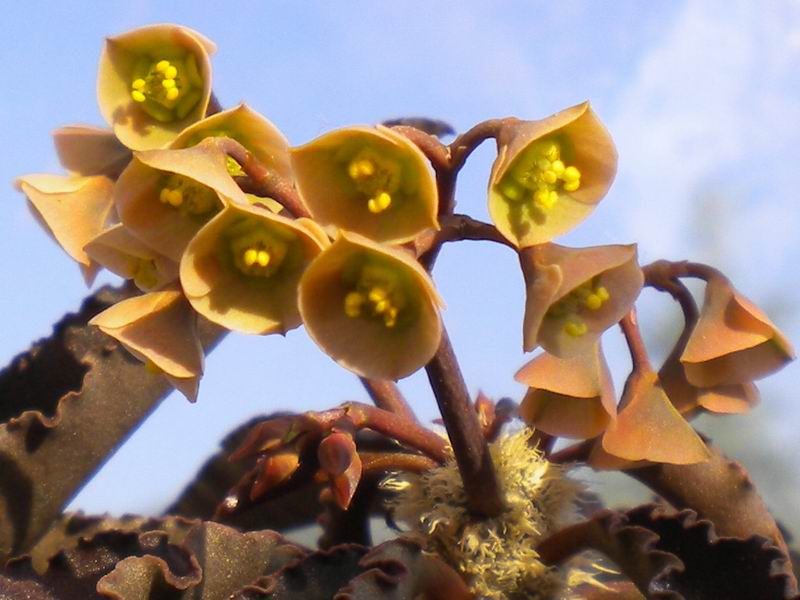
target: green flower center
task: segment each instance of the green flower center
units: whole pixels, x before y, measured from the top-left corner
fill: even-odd
[[[171,173],[166,179],[159,193],[159,201],[179,211],[183,214],[196,217],[205,216],[219,211],[221,204],[215,191],[187,177]]]
[[[390,208],[393,199],[392,195],[399,189],[402,169],[400,164],[396,161],[383,156],[371,148],[366,147],[358,151],[355,155],[346,165],[346,171],[348,176],[353,182],[356,188],[367,200],[367,209],[374,214],[378,214]]]
[[[264,226],[250,221],[245,221],[232,227],[228,231],[229,239],[228,243],[234,266],[244,275],[255,278],[268,278],[274,275],[285,262],[289,249],[289,240]]]
[[[382,266],[366,264],[362,269],[356,281],[354,289],[345,295],[343,308],[346,315],[351,318],[364,318],[380,322],[387,328],[394,328],[408,304],[408,300],[400,282],[400,277],[396,271]]]
[[[498,186],[501,194],[512,203],[525,202],[532,203],[533,208],[543,216],[549,213],[556,205],[562,192],[573,192],[579,189],[581,184],[581,174],[577,167],[564,164],[561,144],[553,139],[546,138],[530,145],[514,163]]]
[[[154,60],[148,57],[141,59],[134,69],[130,94],[133,101],[140,105],[143,110],[158,121],[166,122],[184,119],[202,98],[203,80],[199,72],[194,54],[187,54],[183,59],[163,59]]]
[[[545,316],[552,318],[566,318],[563,328],[564,332],[573,337],[581,337],[588,331],[588,327],[580,315],[583,310],[598,311],[610,298],[610,294],[606,288],[599,284],[599,275],[574,289],[551,306]]]

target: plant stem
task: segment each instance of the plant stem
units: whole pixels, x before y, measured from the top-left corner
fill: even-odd
[[[441,342],[436,354],[426,367],[427,374],[441,413],[446,428],[468,499],[468,506],[472,512],[488,517],[495,516],[503,510],[504,503],[491,459],[487,442],[483,435],[477,414],[471,404],[467,388],[452,348],[447,332],[443,330]]]
[[[437,251],[441,245],[448,242],[469,240],[474,241],[489,241],[501,244],[513,249],[516,248],[492,225],[472,218],[462,214],[454,214],[443,217],[440,221],[440,227],[438,231],[429,230],[415,240],[415,249],[423,264],[430,262],[427,254],[433,251]]]
[[[242,169],[247,175],[253,185],[250,189],[258,192],[262,196],[271,198],[282,204],[293,217],[307,217],[311,216],[303,204],[297,192],[289,181],[280,176],[277,172],[266,167],[238,142],[229,138],[220,138],[220,143],[224,151],[239,164]]]
[[[361,376],[360,380],[377,407],[399,415],[412,421],[416,421],[416,416],[397,385],[392,381],[367,378]]]
[[[632,373],[640,375],[644,373],[653,371],[646,348],[639,329],[637,320],[635,307],[634,306],[624,318],[620,321],[620,325],[628,345],[633,366]]]

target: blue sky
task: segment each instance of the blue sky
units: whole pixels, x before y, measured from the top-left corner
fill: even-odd
[[[48,135],[57,126],[77,123],[102,124],[95,100],[96,66],[103,37],[154,22],[175,22],[194,27],[218,43],[213,85],[224,106],[244,101],[270,118],[296,146],[332,128],[410,114],[444,118],[461,131],[482,119],[510,115],[536,119],[589,98],[617,142],[621,166],[613,190],[586,224],[561,241],[574,245],[639,242],[641,260],[690,258],[718,264],[752,300],[763,306],[797,344],[800,339],[800,312],[797,307],[800,212],[796,192],[800,114],[800,5],[797,1],[529,2],[262,2],[210,3],[198,2],[14,3],[4,9],[0,41],[5,76],[0,102],[0,123],[5,141],[0,182],[24,173],[60,171]],[[320,409],[365,396],[356,379],[334,365],[298,329],[284,339],[231,336],[209,357],[198,404],[190,405],[177,395],[171,396],[73,502],[88,511],[147,512],[165,506],[227,431],[252,414],[279,409]],[[526,360],[521,351],[522,284],[515,258],[502,248],[466,244],[446,249],[436,269],[437,283],[448,305],[445,318],[470,388],[496,396],[523,393],[511,376]],[[28,346],[86,294],[76,267],[40,230],[9,183],[0,233],[4,280],[15,290],[0,297],[2,363]],[[755,430],[766,455],[798,450],[798,415],[792,385],[800,382],[800,368],[794,364],[761,385],[764,402],[751,417],[720,418],[712,425],[726,434]],[[460,177],[459,210],[487,220],[485,186],[494,150],[488,145],[477,152]],[[754,473],[779,512],[791,510],[787,494],[800,495],[800,466],[789,473]],[[663,327],[675,320],[672,305],[648,291],[643,296],[642,320],[653,342],[664,340]],[[422,415],[432,419],[436,409],[423,373],[400,383]],[[619,371],[626,366],[615,331],[606,340]]]

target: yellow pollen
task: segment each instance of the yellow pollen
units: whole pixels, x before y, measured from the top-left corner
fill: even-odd
[[[374,198],[369,199],[368,204],[368,210],[374,214],[377,214],[384,211],[390,206],[392,201],[390,195],[386,192],[381,192]]]
[[[389,269],[373,265],[368,265],[362,269],[354,289],[346,294],[344,300],[344,313],[351,318],[359,317],[378,321],[388,328],[397,326],[398,318],[406,304],[406,298],[399,285],[397,274]]]
[[[564,332],[573,337],[580,337],[586,334],[588,330],[587,326],[584,322],[568,321],[564,326]]]
[[[498,186],[499,192],[510,202],[531,202],[540,215],[549,213],[557,204],[562,191],[569,193],[579,189],[581,176],[579,169],[573,165],[566,165],[561,156],[562,149],[559,142],[545,139],[531,145],[514,162]]]
[[[203,78],[199,70],[195,56],[190,53],[182,58],[174,59],[174,63],[165,59],[154,62],[148,57],[142,57],[134,66],[130,94],[132,99],[141,105],[142,110],[158,121],[167,122],[186,117],[202,98]]]
[[[133,100],[140,103],[145,101],[146,100],[146,96],[141,91],[137,90],[133,90],[131,93],[131,96]]]
[[[258,260],[258,251],[254,248],[250,248],[245,251],[243,256],[243,260],[246,266],[249,267],[253,266]]]
[[[159,199],[162,203],[177,209],[183,214],[195,216],[202,216],[217,211],[219,204],[216,194],[213,190],[190,179],[173,173],[167,177],[164,185],[159,192]]]
[[[176,67],[170,64],[163,72],[164,76],[167,80],[173,80],[177,77],[178,71]]]
[[[348,173],[351,178],[355,180],[364,178],[373,175],[375,171],[375,164],[369,159],[352,160],[348,167]]]
[[[243,221],[231,227],[226,233],[229,238],[229,246],[231,251],[234,266],[245,275],[256,278],[266,278],[272,276],[282,265],[289,249],[288,241],[280,234],[252,221]]]
[[[162,86],[167,89],[173,88],[177,85],[174,79],[164,79],[162,82]]]
[[[141,91],[145,87],[146,83],[147,82],[143,79],[140,78],[133,81],[132,85],[132,89]]]
[[[153,260],[139,258],[135,258],[131,260],[130,271],[130,276],[138,288],[145,290],[149,290],[156,287],[159,282],[159,277],[157,268]]]
[[[344,306],[345,314],[352,319],[361,315],[361,308],[366,299],[364,295],[356,291],[346,294]]]
[[[170,62],[166,60],[161,60],[156,64],[155,69],[156,71],[160,73],[164,73],[170,65]]]

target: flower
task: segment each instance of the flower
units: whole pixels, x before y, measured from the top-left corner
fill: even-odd
[[[587,217],[607,192],[616,174],[617,153],[610,135],[586,102],[537,121],[517,121],[503,129],[498,137],[498,156],[493,166],[489,186],[489,212],[499,231],[520,248],[547,242],[567,232]]]
[[[566,437],[591,438],[601,434],[616,415],[616,400],[610,374],[599,343],[587,352],[565,360],[544,352],[516,372],[515,379],[530,387],[519,409],[520,417],[529,425],[552,435]]]
[[[365,236],[376,241],[397,243],[409,241],[426,228],[437,227],[437,195],[435,179],[424,154],[408,139],[386,127],[379,126],[375,128],[353,127],[330,132],[303,146],[291,150],[291,160],[299,191],[313,217],[323,225],[333,225]]]
[[[96,175],[103,175],[115,179],[131,159],[132,155],[131,151],[119,142],[112,130],[102,128],[82,126],[66,126],[53,131],[54,144],[61,164],[68,170],[76,174],[85,176]]]
[[[177,149],[194,146],[209,137],[226,137],[236,140],[250,152],[264,166],[275,171],[283,178],[288,180],[292,178],[287,140],[274,124],[243,103],[236,107],[212,115],[188,127],[170,144],[170,148]],[[228,157],[229,174],[234,175],[242,175],[241,167],[232,158]]]
[[[283,333],[300,325],[301,321],[297,306],[297,288],[303,271],[324,245],[320,236],[305,219],[291,220],[255,206],[231,204],[201,229],[187,247],[180,265],[180,278],[184,291],[195,310],[210,320],[231,330],[253,334]]]
[[[153,291],[177,279],[179,266],[171,260],[155,252],[129,233],[122,224],[116,224],[93,239],[83,249],[94,261],[113,272],[127,279],[132,279],[141,291]]]
[[[215,45],[199,33],[181,26],[165,24],[147,26],[107,39],[101,55],[98,74],[97,95],[102,115],[122,143],[135,151],[166,147],[184,128],[204,117],[211,93],[211,70],[209,57],[215,50]]]
[[[605,330],[624,316],[637,298],[643,283],[643,275],[638,265],[636,245],[614,245],[575,249],[553,244],[544,244],[522,250],[519,256],[526,284],[526,301],[523,328],[523,349],[527,352],[540,345],[551,354],[564,358],[590,351]]]
[[[158,150],[137,152],[134,159],[121,175],[114,189],[114,200],[122,222],[130,232],[156,251],[179,263],[185,247],[203,225],[222,209],[223,205],[233,202],[248,204],[247,199],[228,172],[227,155],[220,147],[216,139],[210,138],[191,148]]]
[[[390,501],[393,518],[411,528],[410,536],[428,551],[439,555],[464,575],[476,597],[493,599],[518,598],[544,599],[558,597],[572,581],[591,581],[591,575],[578,569],[561,572],[544,564],[536,551],[537,544],[574,519],[576,496],[581,488],[580,484],[567,478],[562,468],[545,460],[540,451],[528,444],[532,430],[525,428],[512,434],[502,436],[489,446],[498,481],[505,493],[506,509],[494,518],[476,519],[468,510],[463,485],[455,460],[420,474],[404,473],[385,480],[381,487],[396,494]]]
[[[713,277],[707,282],[704,302],[699,320],[693,331],[680,360],[690,383],[699,387],[747,383],[775,372],[794,359],[795,355],[790,343],[762,311],[743,296],[723,277]]]
[[[670,402],[654,372],[646,372],[641,374],[633,373],[626,383],[617,417],[606,430],[602,439],[602,449],[614,456],[630,461],[644,460],[661,463],[690,464],[706,461],[710,455],[703,441]],[[593,463],[597,467],[603,466]]]
[[[94,317],[90,323],[117,340],[132,354],[144,363],[148,372],[164,376],[191,401],[196,401],[199,382],[203,372],[203,351],[196,333],[196,316],[180,291],[175,288],[141,295],[121,301]]]
[[[57,241],[68,255],[78,262],[87,285],[93,281],[99,267],[82,248],[103,230],[112,212],[112,181],[104,176],[83,177],[75,176],[37,175],[22,176],[16,180],[16,185],[27,197],[34,216],[51,236]]]
[[[400,249],[379,245],[357,234],[340,232],[339,237],[307,269],[300,283],[299,308],[308,333],[321,349],[344,367],[362,376],[384,379],[396,379],[407,376],[428,362],[437,350],[443,332],[437,307],[443,305],[429,276],[413,258]]]

